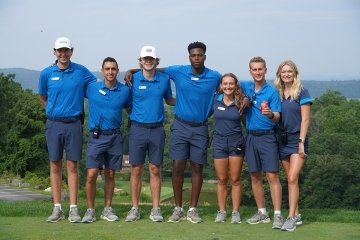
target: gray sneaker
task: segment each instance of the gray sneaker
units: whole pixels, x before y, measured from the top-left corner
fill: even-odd
[[[180,207],[175,207],[172,214],[168,220],[169,223],[173,223],[178,222],[184,218],[184,212],[182,208]]]
[[[296,228],[296,217],[291,217],[287,218],[285,222],[281,228],[282,231],[294,231]]]
[[[162,222],[163,220],[163,216],[162,216],[160,208],[159,207],[157,208],[152,208],[151,213],[149,218],[154,222]]]
[[[69,213],[69,215],[68,220],[72,223],[76,223],[81,222],[82,219],[81,218],[78,212],[78,208],[76,207],[71,207]]]
[[[301,218],[301,214],[297,214],[297,216],[296,214],[294,218],[296,219],[295,225],[298,226],[302,224],[303,223]]]
[[[241,223],[241,218],[239,212],[232,212],[231,223],[236,224]]]
[[[218,223],[222,223],[226,221],[226,211],[223,211],[221,210],[217,212],[217,217],[216,215],[215,222]]]
[[[60,207],[54,207],[53,210],[52,214],[48,217],[47,222],[58,222],[60,220],[66,219],[65,218],[63,210],[60,209]]]
[[[111,207],[105,207],[103,210],[101,215],[100,218],[104,220],[111,221],[109,222],[118,221],[119,219],[119,218],[116,214],[114,209]]]
[[[130,211],[129,211],[127,216],[125,220],[127,222],[132,222],[140,219],[140,215],[139,208],[136,208],[132,207]]]
[[[192,208],[194,209],[188,211],[187,214],[187,220],[191,222],[192,223],[201,223],[202,221],[202,220],[199,215],[198,210],[196,208]]]
[[[275,214],[274,217],[273,224],[272,228],[275,229],[281,229],[283,225],[285,220],[284,219],[280,214]]]
[[[251,217],[252,218],[246,220],[247,223],[250,224],[266,223],[270,223],[271,221],[271,220],[266,212],[266,214],[264,214],[259,211],[255,214]]]
[[[95,209],[88,208],[82,219],[82,222],[85,223],[91,223],[95,221],[96,221],[95,213]]]

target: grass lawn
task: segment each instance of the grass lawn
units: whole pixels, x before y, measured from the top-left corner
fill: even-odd
[[[48,201],[34,201],[20,202],[0,201],[0,239],[34,239],[38,240],[45,239],[126,239],[194,239],[198,240],[207,239],[213,240],[228,239],[274,239],[278,240],[287,239],[295,240],[306,239],[322,239],[326,240],[333,239],[360,239],[360,211],[335,209],[302,209],[302,215],[304,224],[300,226],[293,232],[285,232],[271,229],[272,224],[264,224],[252,225],[246,224],[245,220],[255,213],[256,209],[252,207],[242,206],[240,212],[243,223],[235,225],[228,221],[220,224],[214,222],[217,209],[216,202],[210,200],[213,196],[201,193],[199,211],[204,222],[200,224],[193,224],[185,220],[179,223],[153,223],[149,218],[151,207],[149,203],[149,186],[144,182],[143,187],[141,205],[141,218],[138,222],[128,223],[124,220],[131,206],[128,182],[121,181],[116,183],[116,187],[122,190],[113,200],[113,207],[120,217],[120,222],[107,222],[99,218],[103,205],[102,183],[99,182],[96,203],[96,209],[97,221],[91,224],[71,223],[67,220],[56,223],[47,223],[46,218],[51,214],[53,203]],[[173,207],[170,199],[162,204],[162,212],[166,221],[171,214]],[[164,182],[162,186],[162,199],[167,199],[172,193],[171,182]],[[81,215],[86,212],[86,203],[84,192],[80,190],[78,207]],[[67,216],[69,207],[68,203],[64,200],[63,207]],[[203,190],[214,188],[214,184],[204,184]],[[185,211],[189,205],[185,200]],[[185,187],[189,187],[190,183],[185,183]],[[230,209],[228,209],[228,217],[230,214]],[[285,209],[282,215],[286,215]]]
[[[39,240],[62,239],[84,239],[88,240],[95,239],[186,239],[210,239],[214,240],[227,239],[277,239],[275,240],[290,239],[294,240],[301,239],[345,239],[360,239],[360,223],[344,223],[312,222],[306,223],[293,232],[285,232],[271,229],[271,224],[250,225],[243,223],[235,225],[228,222],[223,224],[216,224],[211,221],[206,221],[200,224],[195,224],[185,221],[178,223],[153,223],[148,218],[132,223],[127,223],[123,221],[112,223],[100,220],[90,224],[81,224],[83,223],[72,224],[67,221],[62,221],[54,224],[46,223],[43,217],[0,217],[0,239],[35,239]]]

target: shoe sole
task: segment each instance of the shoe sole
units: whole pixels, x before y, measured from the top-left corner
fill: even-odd
[[[154,222],[163,222],[163,219],[159,220],[161,219],[155,219],[151,216],[148,218]]]
[[[219,220],[221,221],[218,220],[213,221],[216,223],[225,223],[226,220]]]
[[[82,220],[82,223],[91,223],[96,221],[96,219],[92,219],[94,220],[88,220],[86,221]]]
[[[301,221],[297,222],[295,222],[295,225],[298,226],[303,224],[303,222]]]
[[[186,219],[192,223],[197,224],[203,222],[201,221],[195,221],[190,218],[191,217],[186,217],[188,218]]]
[[[77,220],[73,220],[70,218],[67,219],[72,223],[79,223],[83,221],[81,219]]]
[[[266,223],[270,223],[271,221],[271,219],[270,218],[266,218],[268,219],[261,220],[257,222],[251,222],[247,221],[248,224],[252,224],[255,225],[253,224]]]
[[[242,222],[240,221],[231,221],[232,224],[240,224]]]
[[[182,217],[177,220],[172,220],[170,219],[166,222],[171,223],[177,223],[185,219],[185,217]]]
[[[136,221],[140,219],[140,218],[140,217],[133,220],[125,219],[125,222],[132,222]]]
[[[295,228],[289,229],[282,229],[281,227],[281,231],[287,231],[291,232],[295,230],[296,228],[296,226],[293,227]]]
[[[115,219],[110,219],[105,216],[101,215],[100,217],[103,221],[104,220],[111,222],[119,221],[119,218]]]
[[[283,227],[281,226],[272,226],[272,229],[281,229]]]
[[[56,220],[47,220],[47,222],[51,223],[55,223],[61,220],[64,220],[65,218],[66,217],[61,217]]]

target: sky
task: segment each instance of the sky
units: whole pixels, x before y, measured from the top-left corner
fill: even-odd
[[[151,45],[156,48],[161,67],[177,64],[189,64],[187,47],[190,42],[201,41],[207,45],[207,53],[206,66],[216,70],[223,74],[229,72],[235,73],[240,79],[250,79],[248,63],[253,56],[262,56],[267,62],[267,79],[274,79],[278,65],[284,60],[290,59],[297,63],[302,80],[345,80],[360,79],[360,0],[175,0],[98,0],[0,0],[0,68],[11,68],[18,67],[36,70],[41,70],[54,62],[53,47],[56,38],[62,36],[69,37],[74,46],[72,61],[82,64],[92,71],[99,71],[104,58],[110,56],[117,59],[121,71],[137,67],[141,48],[145,45]]]

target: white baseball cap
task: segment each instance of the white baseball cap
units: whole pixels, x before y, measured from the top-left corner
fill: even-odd
[[[57,38],[54,45],[54,49],[67,48],[72,49],[73,47],[70,41],[71,40],[65,37],[60,37],[58,38]]]
[[[156,59],[157,58],[156,55],[156,49],[154,47],[150,46],[145,46],[141,49],[140,58],[149,57],[151,57]]]

